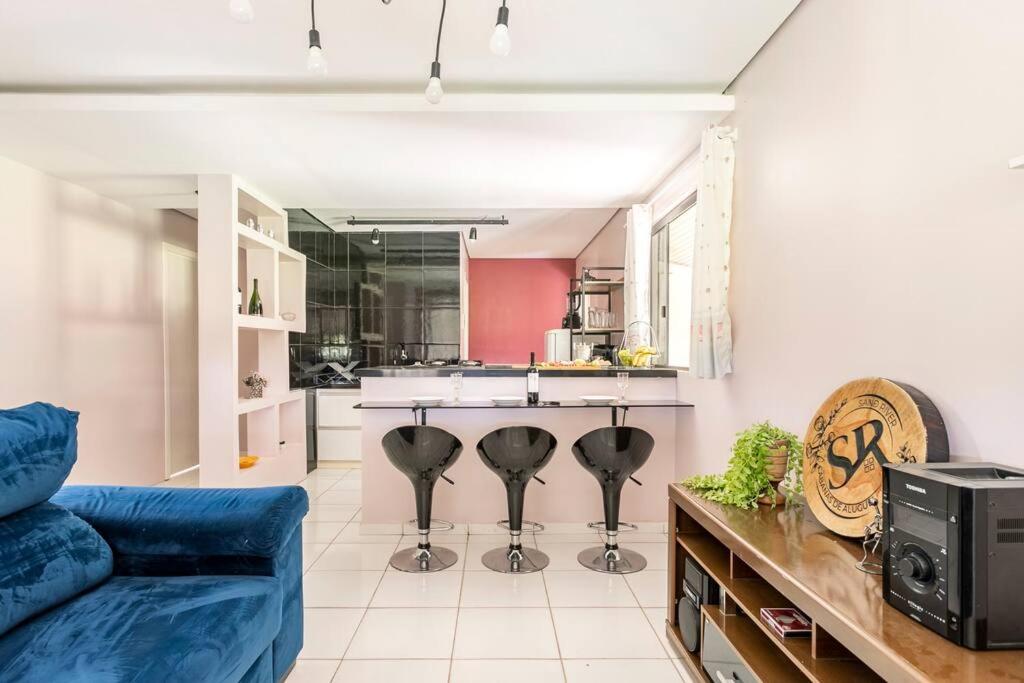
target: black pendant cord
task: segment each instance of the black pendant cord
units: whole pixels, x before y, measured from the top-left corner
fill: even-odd
[[[311,29],[315,31],[316,30],[315,19],[315,0],[311,0]]]
[[[442,0],[442,8],[440,16],[439,25],[436,43],[435,54],[435,58],[434,62],[439,62],[439,53],[445,13],[446,7],[446,0]]]

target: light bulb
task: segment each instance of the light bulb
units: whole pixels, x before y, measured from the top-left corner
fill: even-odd
[[[371,233],[371,243],[374,245],[380,245],[380,231],[378,228],[374,228]]]
[[[490,51],[497,56],[505,57],[509,55],[511,48],[511,44],[509,28],[506,24],[499,23],[495,27],[489,42]]]
[[[229,13],[233,20],[240,23],[251,23],[254,19],[254,10],[250,0],[229,0]]]
[[[307,59],[307,69],[311,72],[320,75],[326,75],[327,71],[327,62],[323,55],[322,48],[314,45],[310,46]]]
[[[489,42],[490,51],[497,56],[505,57],[510,53],[511,47],[511,40],[508,26],[509,20],[509,11],[504,1],[499,8],[495,27]]]
[[[440,78],[432,77],[429,80],[428,85],[425,91],[426,99],[432,104],[437,104],[441,101],[443,94],[443,90]]]
[[[443,90],[440,75],[440,62],[434,61],[431,67],[431,75],[425,93],[427,101],[435,105],[441,101],[443,94]]]

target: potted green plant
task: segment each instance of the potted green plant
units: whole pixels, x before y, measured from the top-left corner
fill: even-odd
[[[755,507],[758,502],[773,506],[784,501],[788,504],[793,501],[794,495],[802,492],[802,444],[795,435],[779,428],[766,421],[755,425],[738,434],[726,472],[720,475],[701,475],[688,478],[681,483],[709,500],[748,509]]]

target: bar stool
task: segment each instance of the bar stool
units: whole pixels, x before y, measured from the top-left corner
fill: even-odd
[[[525,489],[530,480],[550,461],[557,445],[555,437],[543,429],[527,426],[512,426],[494,430],[483,437],[477,445],[477,451],[484,463],[504,482],[507,494],[510,541],[508,547],[496,548],[485,553],[481,560],[486,567],[496,572],[516,574],[537,572],[549,564],[549,557],[539,550],[523,547],[521,543]]]
[[[431,572],[443,570],[455,564],[458,559],[457,553],[447,548],[431,546],[430,540],[432,496],[435,483],[440,477],[452,483],[444,474],[457,460],[462,451],[462,443],[455,436],[440,428],[422,425],[396,427],[383,436],[382,445],[388,460],[400,471],[408,477],[413,485],[416,501],[419,542],[416,547],[400,549],[390,558],[390,565],[397,570],[407,572]]]
[[[625,574],[641,571],[646,565],[646,559],[635,551],[619,548],[617,541],[619,519],[619,507],[622,487],[647,461],[654,447],[654,439],[650,434],[636,427],[613,426],[596,429],[584,435],[573,444],[572,451],[577,461],[599,481],[602,491],[607,539],[605,545],[586,549],[579,553],[577,559],[585,567],[602,573]]]

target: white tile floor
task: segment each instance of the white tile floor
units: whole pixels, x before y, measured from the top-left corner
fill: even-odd
[[[634,681],[652,683],[689,681],[664,636],[666,594],[667,538],[655,529],[621,533],[621,542],[646,556],[648,569],[626,577],[597,574],[583,569],[575,559],[580,550],[603,543],[599,535],[581,525],[559,525],[535,534],[524,534],[524,543],[544,550],[552,559],[549,568],[533,575],[509,576],[487,570],[478,559],[485,551],[508,543],[487,524],[433,537],[433,541],[459,553],[459,563],[451,569],[427,575],[412,575],[390,569],[387,561],[397,548],[415,544],[416,537],[396,534],[371,534],[361,527],[359,512],[361,473],[357,470],[320,468],[301,483],[310,495],[311,509],[303,525],[305,645],[287,683],[353,683],[415,679],[420,683],[520,683]]]

